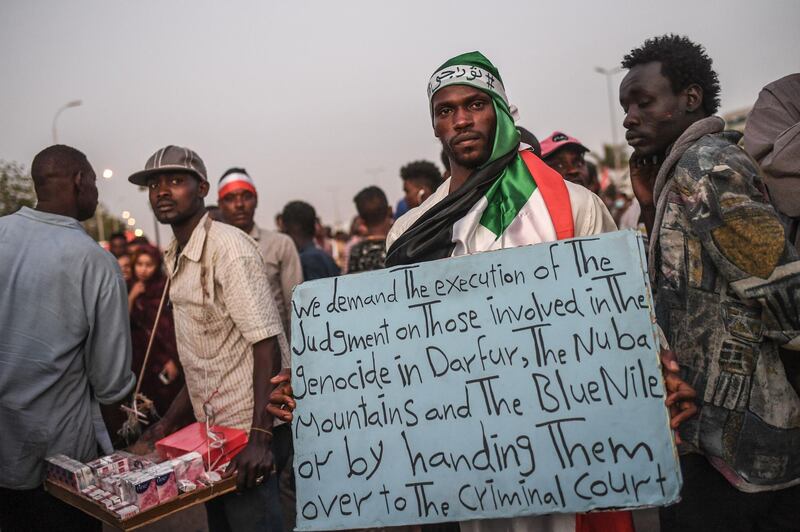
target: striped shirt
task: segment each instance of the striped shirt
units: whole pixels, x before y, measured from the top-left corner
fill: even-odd
[[[174,313],[175,329],[179,357],[185,371],[186,383],[196,419],[205,422],[203,403],[209,402],[214,412],[214,423],[234,428],[249,430],[253,414],[253,344],[277,335],[283,365],[289,365],[289,350],[268,281],[266,268],[256,243],[246,234],[235,227],[212,221],[205,215],[195,228],[186,246],[179,254],[177,241],[173,240],[165,254],[165,262],[171,279],[170,294]]]
[[[260,228],[255,223],[249,234],[256,242],[260,250],[266,266],[268,278],[273,294],[273,298],[282,320],[284,331],[288,338],[290,330],[290,316],[292,291],[295,286],[303,282],[302,268],[298,252],[292,239],[287,235]]]

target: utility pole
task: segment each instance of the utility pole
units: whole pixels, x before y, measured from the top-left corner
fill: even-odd
[[[618,138],[617,134],[618,128],[618,124],[616,116],[616,105],[612,83],[612,77],[623,70],[620,66],[610,69],[606,69],[602,67],[595,67],[595,71],[606,77],[611,127],[612,148],[614,160],[614,165],[615,169],[619,169],[621,165],[620,156],[620,147],[618,143]]]
[[[57,127],[57,121],[61,113],[68,108],[77,107],[82,105],[82,100],[74,100],[69,102],[68,102],[58,109],[54,116],[52,123],[52,132],[53,144],[58,144]]]

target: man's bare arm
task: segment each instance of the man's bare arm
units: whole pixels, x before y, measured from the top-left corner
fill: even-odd
[[[226,472],[227,477],[237,471],[237,484],[240,490],[254,487],[262,480],[267,478],[273,468],[273,460],[271,449],[273,416],[266,408],[272,386],[269,381],[277,372],[280,367],[280,353],[275,336],[253,344],[254,367],[253,372],[253,384],[254,404],[252,426],[247,445],[232,461]]]
[[[195,420],[191,403],[186,385],[184,385],[172,403],[170,407],[161,419],[144,431],[138,442],[132,447],[132,452],[139,452],[143,453],[151,450],[155,442],[193,422]]]

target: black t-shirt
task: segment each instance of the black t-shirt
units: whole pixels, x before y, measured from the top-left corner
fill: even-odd
[[[385,267],[386,250],[386,238],[378,239],[366,239],[354,245],[350,251],[348,265],[348,273],[354,273],[382,269]]]

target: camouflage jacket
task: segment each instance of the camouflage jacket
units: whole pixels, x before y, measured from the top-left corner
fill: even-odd
[[[800,262],[796,250],[785,240],[784,231],[776,213],[759,192],[759,168],[737,145],[738,133],[722,132],[700,137],[686,149],[669,175],[662,194],[668,194],[655,254],[655,302],[657,318],[679,360],[684,377],[698,392],[699,415],[681,425],[681,435],[687,451],[702,452],[739,490],[751,492],[777,489],[800,483],[800,399],[788,381],[778,353],[779,347],[800,350]]]

